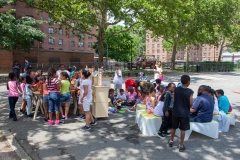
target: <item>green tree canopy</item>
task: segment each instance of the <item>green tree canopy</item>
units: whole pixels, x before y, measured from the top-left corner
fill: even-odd
[[[142,42],[140,37],[131,33],[129,30],[128,32],[124,32],[122,33],[109,35],[104,41],[105,49],[104,55],[107,56],[107,51],[108,53],[108,57],[115,60],[123,62],[129,62],[131,59],[131,54],[133,60],[135,59],[139,52],[139,46],[140,46]],[[107,29],[106,33],[119,32],[125,29],[123,26],[114,26],[112,27]],[[97,53],[98,53],[98,43],[96,43],[93,48],[95,48]],[[108,49],[107,47],[108,45]]]
[[[81,33],[86,33],[93,36],[97,37],[98,44],[99,62],[103,62],[104,44],[104,40],[110,35],[120,33],[118,32],[105,32],[109,26],[113,26],[121,22],[125,25],[125,29],[120,32],[128,31],[134,24],[136,24],[134,16],[134,11],[129,8],[129,3],[132,1],[124,0],[57,0],[53,1],[47,0],[36,0],[33,5],[41,11],[44,11],[49,14],[50,17],[53,18],[54,23],[59,23],[60,27],[64,27],[68,30],[70,30],[76,34],[74,35],[78,35]],[[91,31],[91,27],[95,26],[98,28],[98,32],[95,34]],[[32,0],[23,0],[26,2],[33,4]]]
[[[43,39],[44,33],[40,30],[36,26],[41,23],[40,21],[36,21],[36,20],[30,17],[25,17],[15,18],[11,13],[15,10],[11,10],[5,13],[0,13],[0,49],[13,50],[19,48],[20,48],[26,51],[29,51],[31,46],[31,42],[34,40],[42,41]],[[5,5],[12,3],[14,1],[8,0],[0,0],[0,8],[4,6]]]
[[[131,7],[138,13],[137,17],[140,21],[142,25],[153,33],[153,36],[162,37],[168,44],[164,46],[171,46],[172,57],[171,60],[174,70],[174,66],[175,58],[178,48],[182,50],[189,46],[193,45],[200,46],[203,44],[217,44],[220,40],[216,38],[217,32],[221,31],[225,35],[229,35],[230,28],[229,23],[231,19],[235,13],[236,3],[239,0],[135,0],[135,4]]]

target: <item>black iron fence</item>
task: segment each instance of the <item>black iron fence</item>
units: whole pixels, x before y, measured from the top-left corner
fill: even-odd
[[[175,71],[188,72],[207,72],[222,71],[220,72],[227,71],[232,71],[235,69],[240,69],[240,63],[235,64],[232,62],[187,62],[175,62]],[[95,67],[96,69],[101,67],[106,71],[111,72],[115,71],[115,64],[118,63],[120,66],[121,70],[125,71],[129,71],[129,67],[128,63],[122,62],[113,62],[103,63],[99,63],[73,62],[68,62],[64,63],[61,64],[64,64],[66,69],[76,66],[77,69],[85,69],[86,67],[90,68]],[[36,63],[31,63],[32,70],[36,71],[37,70],[42,70],[43,72],[47,72],[50,67],[57,69],[59,68],[59,63],[40,63],[42,64]],[[173,63],[169,62],[162,63],[163,67],[163,70],[172,70],[172,64]],[[4,73],[8,73],[12,71],[11,64],[9,67],[1,68],[1,72]],[[141,71],[146,70],[151,71],[153,67],[149,67],[145,68],[140,67],[140,69],[133,68],[133,70],[137,71]],[[22,65],[21,70],[23,73],[23,67]]]

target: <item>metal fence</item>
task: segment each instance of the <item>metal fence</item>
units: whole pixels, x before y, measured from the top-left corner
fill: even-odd
[[[189,63],[183,62],[175,62],[175,69],[176,71],[187,72],[196,72],[221,71],[231,71],[235,69],[240,69],[240,63],[234,64],[232,63],[234,62],[187,62]],[[124,62],[115,62],[101,63],[97,63],[91,62],[93,63],[81,62],[73,62],[75,63],[70,62],[67,62],[63,63],[64,64],[66,69],[76,66],[77,69],[85,69],[86,67],[91,68],[94,66],[96,69],[102,67],[103,67],[105,71],[107,71],[111,72],[115,71],[115,64],[118,63],[123,71],[129,70],[129,64]],[[37,70],[42,70],[43,72],[47,72],[50,67],[57,69],[59,68],[60,63],[40,63],[42,64],[35,63],[31,63],[32,70],[36,71]],[[172,63],[170,62],[163,62],[162,65],[164,70],[171,70],[172,68]],[[8,67],[0,68],[2,74],[3,73],[8,73],[12,71],[11,65]],[[142,72],[145,67],[140,67],[140,69]],[[146,68],[146,69],[151,70],[152,68],[153,67],[149,68]],[[23,72],[23,67],[22,65],[21,71]],[[137,68],[133,68],[134,71]]]

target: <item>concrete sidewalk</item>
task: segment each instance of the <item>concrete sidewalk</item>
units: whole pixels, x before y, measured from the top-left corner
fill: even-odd
[[[167,147],[167,138],[161,141],[157,136],[147,137],[143,136],[135,124],[135,113],[117,114],[112,115],[106,120],[98,120],[98,125],[92,128],[91,132],[86,132],[80,131],[80,127],[84,125],[84,121],[80,120],[71,114],[65,124],[57,126],[50,126],[42,122],[42,118],[39,111],[39,115],[38,120],[34,121],[22,116],[19,112],[19,107],[22,100],[18,100],[17,111],[19,119],[17,122],[7,119],[9,110],[5,86],[0,86],[0,98],[1,102],[0,123],[1,130],[9,130],[19,143],[32,159],[57,160],[67,159],[74,160],[95,160],[102,159],[107,160],[118,159],[151,159],[155,160],[164,159],[195,159],[228,160],[234,160],[239,158],[240,152],[240,125],[238,117],[240,114],[240,102],[239,95],[232,92],[231,90],[240,89],[239,82],[240,75],[237,73],[223,73],[219,74],[213,73],[208,74],[192,75],[192,83],[190,88],[197,92],[197,88],[202,84],[210,85],[215,89],[222,88],[230,100],[233,106],[233,110],[236,115],[236,126],[230,128],[229,132],[220,134],[218,139],[212,139],[194,132],[191,136],[189,140],[185,142],[187,148],[185,152],[181,153],[178,150],[179,139],[175,138],[174,148]],[[179,81],[181,73],[168,74],[166,79],[173,81]]]

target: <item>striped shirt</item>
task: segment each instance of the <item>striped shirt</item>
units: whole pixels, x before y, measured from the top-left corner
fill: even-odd
[[[57,84],[59,84],[59,80],[56,78],[51,78],[51,82],[49,85],[48,80],[49,79],[46,80],[47,88],[49,92],[59,92],[59,90],[57,88]]]

